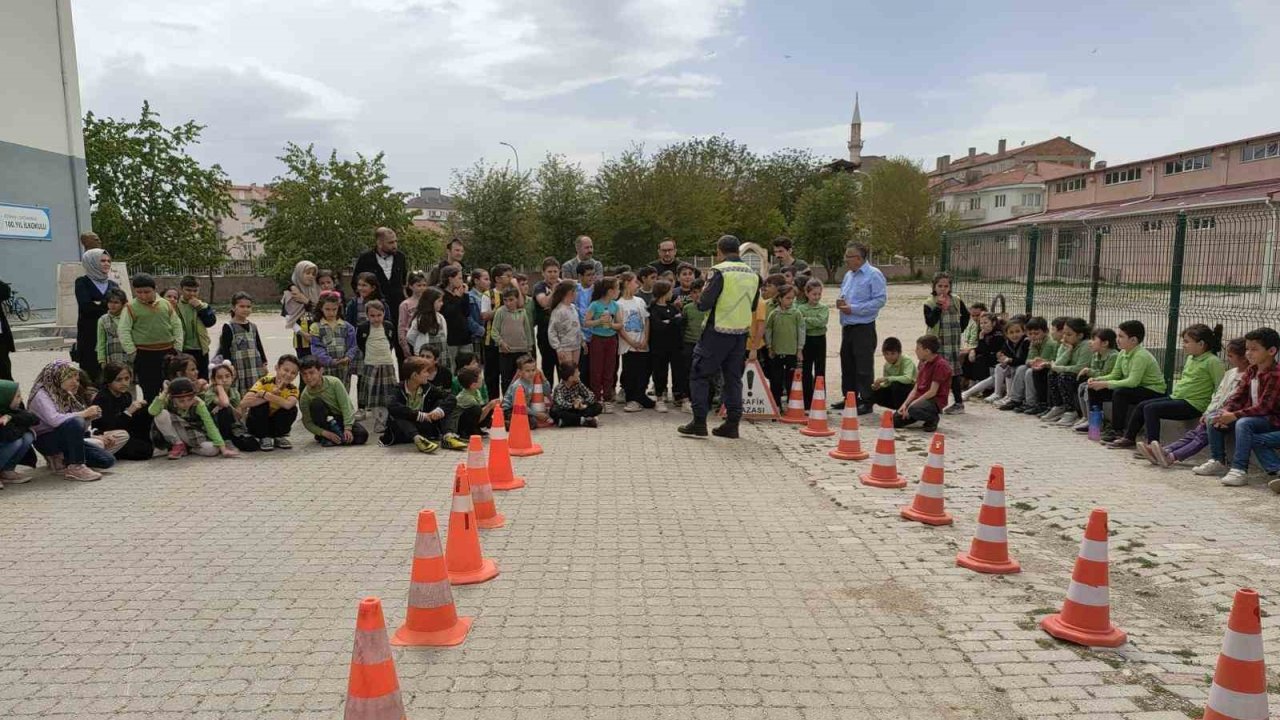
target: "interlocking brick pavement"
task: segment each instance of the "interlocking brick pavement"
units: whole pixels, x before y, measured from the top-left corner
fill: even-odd
[[[489,584],[454,589],[460,612],[477,616],[473,633],[460,648],[394,650],[410,717],[487,718],[958,718],[1069,717],[1173,720],[1203,704],[1233,588],[1248,583],[1263,591],[1265,640],[1271,659],[1280,645],[1273,594],[1280,578],[1275,497],[1260,488],[1228,489],[1181,472],[1160,471],[1023,418],[976,407],[966,416],[946,419],[950,528],[928,528],[897,518],[914,490],[876,491],[855,481],[867,463],[842,463],[825,457],[835,439],[811,439],[781,425],[752,425],[739,443],[676,439],[677,414],[613,415],[599,429],[538,432],[547,454],[515,461],[531,487],[497,497],[508,526],[481,535],[503,573]],[[58,718],[332,718],[341,712],[357,600],[365,594],[381,595],[392,628],[403,618],[416,511],[426,505],[447,519],[452,464],[463,456],[371,447],[321,451],[297,429],[295,450],[230,460],[192,458],[126,464],[96,484],[73,484],[45,476],[0,496],[0,716]],[[1033,624],[1062,601],[1087,510],[1097,503],[1112,511],[1112,617],[1132,638],[1120,651],[1089,651],[1055,642]],[[954,567],[954,554],[971,535],[989,461],[1008,469],[1012,552],[1025,566],[1021,576],[983,577]],[[896,330],[908,346],[918,331],[919,286],[892,286],[882,335]],[[917,430],[899,432],[899,469],[914,480],[924,461],[927,438]],[[19,379],[28,382],[49,353],[17,354]],[[273,318],[263,317],[269,350],[284,349]],[[838,387],[838,329],[832,331],[830,387]]]

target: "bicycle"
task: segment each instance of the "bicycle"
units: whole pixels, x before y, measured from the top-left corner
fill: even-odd
[[[28,301],[14,290],[11,295],[0,304],[5,314],[14,317],[21,322],[26,322],[30,317],[30,306]]]

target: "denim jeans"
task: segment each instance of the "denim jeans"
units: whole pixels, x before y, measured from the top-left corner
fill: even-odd
[[[23,457],[34,442],[34,433],[29,431],[21,437],[15,440],[7,442],[0,442],[0,471],[12,471]]]
[[[1280,447],[1280,430],[1272,425],[1267,417],[1245,417],[1238,420],[1234,425],[1235,449],[1231,464],[1232,469],[1247,470],[1251,452],[1255,452],[1264,471],[1270,473],[1280,471],[1280,457],[1275,450]],[[1211,451],[1214,459],[1225,462],[1225,431],[1209,425],[1207,431]]]
[[[52,430],[37,436],[33,447],[47,458],[53,455],[62,455],[67,465],[85,464],[92,468],[104,469],[112,467],[117,459],[109,452],[94,445],[89,445],[85,440],[86,423],[83,418],[77,416],[67,420]]]

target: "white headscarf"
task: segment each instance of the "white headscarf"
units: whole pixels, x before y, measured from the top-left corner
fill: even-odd
[[[295,300],[290,292],[286,291],[282,298],[286,319],[286,327],[294,329],[306,310],[306,304],[314,305],[318,301],[320,294],[320,287],[314,278],[307,284],[306,271],[315,270],[317,266],[312,262],[304,260],[296,263],[291,278],[291,284],[308,299],[305,304]]]
[[[107,272],[103,271],[100,265],[100,260],[103,255],[108,254],[105,249],[95,248],[84,252],[82,256],[82,264],[84,268],[86,276],[95,282],[100,283],[106,282],[109,278]]]

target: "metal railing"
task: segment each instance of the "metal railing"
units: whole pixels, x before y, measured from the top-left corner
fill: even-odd
[[[130,266],[130,272],[144,272],[157,276],[175,276],[192,275],[197,277],[252,276],[265,276],[270,274],[272,266],[265,256],[249,259],[229,259],[211,268],[207,267],[198,267],[151,265]]]
[[[1113,327],[1126,320],[1141,320],[1146,327],[1146,346],[1161,360],[1166,377],[1171,380],[1180,364],[1178,333],[1193,323],[1222,324],[1226,340],[1261,326],[1280,326],[1280,273],[1277,267],[1277,209],[1254,205],[1109,218],[1097,221],[1024,226],[1011,229],[954,233],[942,236],[943,268],[953,274],[956,294],[968,301],[1002,302],[1009,315],[1023,312],[1047,317],[1078,315],[1097,327]]]

